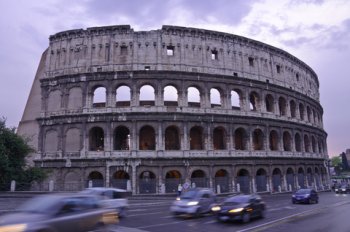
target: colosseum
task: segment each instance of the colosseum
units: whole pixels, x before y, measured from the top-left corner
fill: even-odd
[[[235,192],[268,192],[272,193],[292,191],[298,188],[311,187],[321,190],[329,187],[328,160],[326,140],[327,135],[323,128],[323,109],[320,103],[319,82],[317,75],[307,64],[285,51],[267,44],[237,35],[201,29],[173,26],[164,26],[160,29],[147,31],[134,31],[128,24],[63,31],[49,37],[49,46],[43,53],[17,133],[30,138],[30,143],[37,150],[28,161],[33,165],[49,170],[49,178],[39,187],[46,189],[48,185],[57,190],[75,191],[90,186],[108,186],[126,189],[135,194],[166,194],[176,192],[178,184],[212,188],[216,193]]]

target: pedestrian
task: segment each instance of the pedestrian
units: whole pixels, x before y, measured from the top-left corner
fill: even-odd
[[[182,186],[180,183],[178,186],[178,196],[180,196],[182,192],[183,187]]]

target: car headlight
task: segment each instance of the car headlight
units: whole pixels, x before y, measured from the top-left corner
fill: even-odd
[[[229,210],[229,213],[235,213],[240,212],[245,208],[239,208],[235,209]]]
[[[13,224],[15,225],[0,226],[0,232],[22,232],[26,230],[27,226],[27,224]]]
[[[221,209],[221,207],[219,206],[214,206],[210,209],[214,212],[222,210]]]
[[[189,206],[194,206],[198,204],[200,202],[196,201],[191,201],[186,204]]]
[[[311,195],[309,194],[305,194],[305,197],[309,197]]]
[[[346,191],[347,190],[343,188],[342,191]]]
[[[295,196],[296,195],[292,195],[293,199]]]
[[[179,201],[180,199],[180,197],[176,197],[176,201]]]
[[[335,190],[336,191],[338,191],[337,187]]]

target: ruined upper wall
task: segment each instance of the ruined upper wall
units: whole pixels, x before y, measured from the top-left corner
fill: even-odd
[[[247,78],[278,85],[297,91],[319,101],[319,84],[317,75],[308,65],[285,51],[263,43],[237,35],[200,29],[172,26],[163,26],[160,30],[142,31],[135,31],[128,25],[121,25],[117,26],[97,27],[66,31],[50,36],[49,54],[46,60],[46,77],[51,77],[81,73],[143,70],[178,71],[224,75]]]

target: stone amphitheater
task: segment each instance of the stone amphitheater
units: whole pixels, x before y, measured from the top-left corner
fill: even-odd
[[[305,187],[311,187],[321,190],[329,187],[328,160],[326,140],[327,135],[323,128],[323,109],[320,103],[319,82],[317,75],[307,64],[285,51],[267,44],[237,35],[201,29],[173,26],[164,26],[160,29],[147,31],[134,31],[128,24],[64,31],[49,37],[49,46],[43,53],[17,133],[28,137],[36,151],[27,162],[50,171],[48,179],[35,187],[44,190],[50,187],[56,190],[75,191],[90,186],[99,186],[123,188],[135,194],[164,194],[176,192],[179,183],[186,187],[209,187],[218,193],[233,192],[286,192]]]

